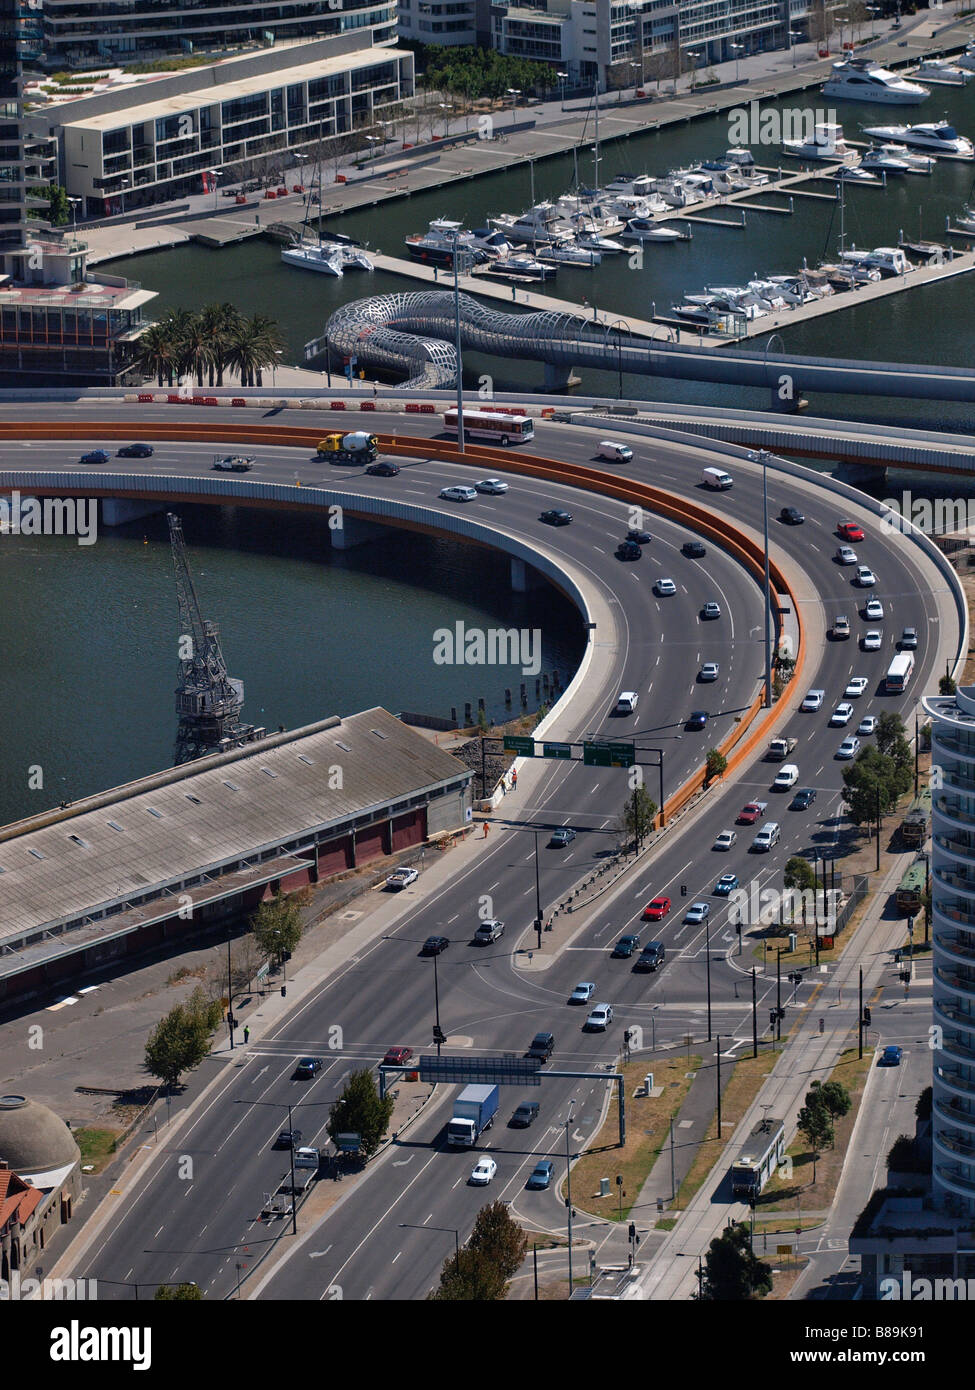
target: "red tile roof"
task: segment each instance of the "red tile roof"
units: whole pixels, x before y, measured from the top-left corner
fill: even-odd
[[[23,1226],[43,1199],[43,1193],[38,1189],[26,1183],[9,1169],[0,1169],[0,1230],[14,1221]]]

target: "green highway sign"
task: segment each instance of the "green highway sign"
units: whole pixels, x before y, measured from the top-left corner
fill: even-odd
[[[509,751],[517,753],[523,756],[534,756],[535,742],[530,736],[504,736],[503,741],[504,751]]]
[[[562,759],[566,760],[571,759],[572,753],[572,745],[564,743],[543,743],[543,749],[542,756],[546,758]]]
[[[633,766],[636,757],[632,745],[620,743],[607,743],[585,742],[583,746],[583,764],[591,766],[614,766],[626,768]]]

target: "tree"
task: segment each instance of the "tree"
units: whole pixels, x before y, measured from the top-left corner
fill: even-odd
[[[785,864],[783,881],[785,887],[803,891],[816,888],[816,873],[809,861],[801,856],[792,856]]]
[[[952,677],[947,674],[939,678],[939,693],[944,696],[956,694],[956,684]]]
[[[175,1006],[151,1031],[145,1045],[144,1064],[147,1071],[171,1088],[177,1087],[181,1074],[198,1064],[210,1051],[212,1030],[222,1011],[219,1003],[207,1001],[201,989],[196,989],[186,1002]]]
[[[71,205],[65,188],[57,184],[51,184],[47,191],[49,206],[46,220],[54,227],[63,226],[71,220]]]
[[[158,1287],[154,1296],[155,1301],[200,1301],[204,1298],[197,1284],[190,1282],[185,1282],[174,1285],[163,1284]]]
[[[619,820],[619,832],[633,839],[638,847],[644,838],[652,832],[654,821],[658,808],[644,786],[635,787],[624,804]]]
[[[705,765],[705,778],[708,783],[723,774],[727,767],[727,758],[716,748],[711,748],[707,753]]]
[[[271,899],[261,903],[250,919],[250,925],[256,942],[265,955],[276,964],[281,964],[285,954],[294,950],[301,938],[302,930],[299,905],[293,897],[286,897],[279,892]]]
[[[483,1255],[466,1248],[446,1259],[442,1268],[439,1287],[428,1296],[431,1301],[500,1301],[505,1297],[506,1284],[497,1271]]]
[[[467,1248],[487,1261],[499,1275],[507,1290],[507,1283],[517,1272],[524,1260],[527,1248],[527,1236],[520,1226],[512,1219],[507,1205],[500,1199],[481,1209],[477,1216]]]
[[[822,1103],[827,1112],[833,1120],[845,1116],[851,1108],[852,1100],[847,1089],[842,1083],[835,1081],[828,1081],[821,1084],[813,1083],[817,1088]]]
[[[365,1068],[351,1073],[341,1096],[332,1106],[325,1128],[333,1140],[340,1133],[356,1133],[360,1135],[362,1151],[367,1158],[376,1152],[386,1132],[392,1115],[394,1102],[391,1096],[380,1099],[372,1072]]]
[[[903,782],[906,778],[908,786],[913,778],[913,753],[906,738],[905,726],[899,716],[890,712],[880,714],[875,739],[876,747],[881,754],[892,759],[897,770],[899,780]]]
[[[749,1232],[743,1224],[735,1224],[726,1228],[719,1237],[711,1241],[704,1263],[704,1269],[698,1299],[704,1301],[746,1301],[767,1295],[772,1290],[772,1272],[769,1265],[759,1260],[751,1250]]]
[[[913,772],[909,761],[905,763],[893,757],[883,755],[877,747],[870,747],[858,756],[853,764],[844,769],[843,776],[849,819],[858,826],[871,825],[876,821],[878,808],[881,815],[891,811],[899,796],[913,783]]]
[[[823,1147],[828,1144],[832,1146],[834,1135],[831,1119],[825,1104],[818,1098],[818,1094],[814,1089],[806,1094],[806,1103],[800,1111],[798,1117],[798,1129],[813,1150],[813,1184],[816,1180],[816,1165]]]

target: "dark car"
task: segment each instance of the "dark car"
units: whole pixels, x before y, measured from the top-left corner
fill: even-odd
[[[647,971],[654,972],[665,960],[665,948],[663,943],[659,941],[651,941],[643,949],[633,968],[636,971]]]
[[[529,1057],[536,1057],[546,1061],[552,1054],[554,1050],[554,1035],[549,1032],[540,1032],[535,1035],[526,1054]]]
[[[682,546],[681,549],[683,555],[689,558],[704,558],[706,555],[706,547],[701,541],[686,541]]]
[[[553,832],[549,842],[549,847],[556,847],[563,848],[573,841],[576,836],[576,832],[572,829],[568,827],[563,827],[557,829]]]
[[[539,1113],[540,1106],[538,1102],[530,1101],[523,1101],[516,1108],[509,1122],[509,1126],[518,1128],[529,1127],[535,1120]]]
[[[549,1160],[541,1160],[535,1166],[527,1181],[527,1188],[535,1190],[547,1189],[551,1183],[554,1172],[554,1163]]]
[[[278,1136],[275,1145],[276,1148],[295,1148],[300,1145],[302,1137],[302,1131],[299,1129],[283,1129]]]
[[[878,1066],[899,1066],[901,1062],[902,1050],[900,1046],[896,1045],[887,1045],[884,1050],[879,1060]]]
[[[640,545],[634,541],[624,540],[617,547],[615,554],[618,559],[625,560],[639,560],[642,556],[642,550]]]
[[[632,934],[624,934],[616,944],[612,952],[612,956],[618,958],[629,958],[634,952],[640,944],[638,935]]]
[[[627,533],[625,540],[636,542],[641,545],[652,543],[652,537],[650,533],[641,529],[630,528]]]
[[[109,461],[110,455],[104,450],[100,449],[96,449],[83,454],[79,460],[81,464],[103,464]]]
[[[398,475],[400,471],[399,465],[388,461],[381,461],[369,465],[365,470],[367,474],[377,476],[386,477],[390,477]]]
[[[807,809],[812,805],[816,798],[816,790],[811,788],[798,789],[791,804],[790,809],[802,810]]]
[[[437,955],[443,952],[450,944],[448,937],[438,935],[434,935],[427,938],[424,942],[420,952],[424,955]]]
[[[569,524],[572,519],[571,514],[561,509],[549,509],[540,514],[539,520],[547,524],[555,526],[561,526]]]
[[[323,1064],[320,1058],[306,1057],[300,1059],[296,1067],[295,1074],[296,1078],[308,1078],[313,1076],[318,1072],[322,1070]]]
[[[413,1055],[413,1049],[408,1046],[394,1046],[388,1048],[382,1060],[382,1065],[396,1066],[401,1065],[405,1065]]]
[[[789,506],[782,509],[780,513],[780,518],[785,524],[796,525],[804,523],[805,518],[799,509],[793,506]]]
[[[117,456],[124,457],[144,458],[153,456],[154,452],[153,446],[143,443],[134,443],[117,450]]]
[[[686,730],[703,730],[706,726],[710,715],[704,711],[694,711],[689,716],[685,723]]]

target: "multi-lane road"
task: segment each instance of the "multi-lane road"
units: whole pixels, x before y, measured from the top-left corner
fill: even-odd
[[[750,1040],[750,1004],[735,1002],[734,983],[745,978],[723,902],[710,892],[721,872],[775,886],[791,853],[827,853],[844,837],[836,750],[846,730],[827,725],[853,674],[868,678],[855,718],[891,709],[905,716],[958,646],[954,602],[936,568],[905,538],[882,535],[876,516],[819,490],[818,485],[771,475],[771,515],[794,503],[807,517],[799,528],[773,522],[775,556],[794,578],[810,640],[802,689],[789,691],[782,731],[799,736],[800,785],[818,790],[808,811],[787,810],[791,796],[768,791],[777,766],[757,761],[660,841],[647,862],[604,897],[547,970],[525,969],[518,953],[534,911],[533,829],[568,824],[580,832],[567,851],[541,849],[542,902],[554,903],[616,842],[613,826],[627,791],[620,771],[559,763],[527,764],[491,837],[454,877],[428,888],[424,877],[403,895],[395,920],[216,1080],[168,1150],[148,1164],[74,1274],[98,1278],[104,1295],[132,1296],[133,1286],[194,1279],[211,1298],[232,1294],[241,1260],[250,1267],[270,1238],[257,1219],[263,1197],[284,1166],[270,1147],[292,1103],[307,1142],[314,1142],[349,1069],[376,1063],[390,1044],[428,1045],[433,1007],[432,964],[417,955],[423,938],[440,931],[453,942],[438,963],[441,1020],[454,1048],[521,1053],[539,1028],[556,1033],[556,1052],[547,1070],[597,1071],[617,1057],[624,1027],[637,1023],[660,1043],[703,1030],[705,930],[682,922],[682,908],[698,897],[710,903],[713,1008],[721,1034]],[[763,671],[762,597],[752,578],[711,544],[703,561],[681,555],[682,528],[647,516],[653,539],[638,562],[621,563],[612,554],[630,519],[623,502],[510,474],[508,495],[463,506],[464,517],[547,548],[609,611],[600,681],[575,691],[555,734],[565,739],[625,732],[665,748],[668,794],[694,770],[755,696]],[[443,1088],[416,1122],[261,1287],[262,1298],[416,1298],[430,1289],[458,1231],[463,1240],[484,1200],[503,1196],[528,1223],[558,1228],[564,1217],[559,1191],[526,1192],[525,1178],[539,1155],[564,1155],[567,1102],[575,1097],[569,1147],[578,1153],[598,1123],[607,1087],[552,1076],[540,1086],[541,1117],[527,1132],[504,1127],[522,1093],[503,1090],[500,1122],[485,1138],[499,1171],[487,1192],[465,1185],[475,1157],[440,1146],[453,1089]],[[327,467],[293,451],[260,444],[248,480],[326,485],[456,514],[456,505],[437,501],[439,487],[497,470],[425,461],[408,464],[395,479],[364,478],[361,469]],[[700,503],[700,469],[713,460],[704,447],[642,439],[626,474]],[[876,570],[885,619],[868,625],[860,615],[866,596],[834,560],[836,522],[848,515],[864,524],[860,558]],[[749,854],[749,830],[724,854],[709,848],[745,800],[772,800],[783,838],[769,855]],[[742,462],[730,492],[704,495],[713,509],[755,534],[762,528],[761,472]],[[196,475],[209,471],[212,447],[160,443],[154,458],[108,464],[144,474]],[[78,445],[35,440],[29,445],[0,443],[0,468],[75,469]],[[665,940],[668,961],[657,975],[634,974],[629,961],[608,958],[615,937],[628,929]],[[903,626],[919,630],[916,673],[905,696],[885,696],[882,679]],[[616,1016],[607,1034],[585,1034],[567,995],[579,979],[591,979]],[[542,425],[533,451],[573,462],[590,462],[598,436]],[[469,945],[482,895],[509,927],[499,942],[483,949]],[[672,915],[651,929],[639,921],[643,905],[658,893],[673,897]],[[297,1055],[322,1054],[326,1067],[311,1083],[290,1080]],[[609,717],[619,689],[640,692],[635,716]],[[552,531],[536,519],[544,507],[565,507],[573,524]],[[821,711],[799,715],[798,701],[810,685],[827,692]],[[151,437],[150,407],[128,407],[135,437]],[[849,641],[822,641],[840,611],[852,620]],[[882,651],[861,652],[858,638],[869,625],[884,630]],[[684,730],[686,714],[700,707],[713,715],[704,734]],[[696,675],[703,661],[720,662],[719,681],[702,686]],[[665,575],[677,583],[674,597],[655,597],[652,583]],[[712,598],[721,604],[721,619],[702,622],[699,609]],[[404,416],[370,426],[405,433]],[[214,414],[181,407],[179,421]],[[129,418],[101,403],[100,418]],[[327,1047],[333,1029],[341,1029],[342,1047]],[[763,1012],[775,987],[762,981]],[[69,418],[95,414],[90,404]]]

